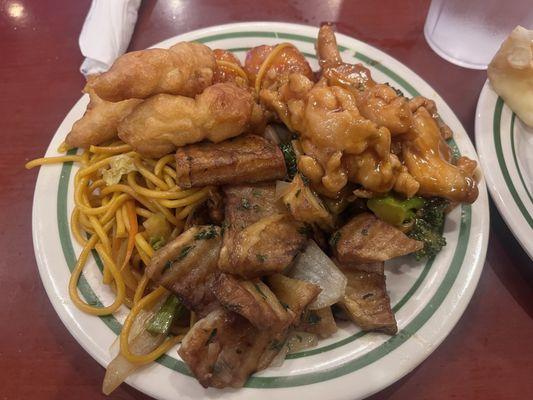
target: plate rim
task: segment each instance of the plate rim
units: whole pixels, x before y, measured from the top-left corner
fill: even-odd
[[[524,227],[531,226],[516,200],[506,180],[510,179],[512,185],[521,185],[519,177],[509,174],[509,179],[505,176],[502,170],[494,139],[497,130],[501,131],[500,125],[496,130],[496,116],[497,108],[501,107],[498,123],[501,125],[502,113],[510,114],[513,123],[516,115],[492,88],[489,79],[486,79],[480,93],[476,107],[475,124],[475,140],[479,159],[484,172],[489,192],[500,214],[525,253],[533,260],[533,241],[531,241],[531,231],[529,235]],[[493,102],[495,107],[489,108]],[[509,133],[514,136],[514,131]],[[513,208],[508,207],[512,204]]]
[[[483,178],[480,183],[480,197],[477,202],[484,203],[477,206],[477,210],[481,215],[479,216],[482,227],[482,234],[477,240],[477,249],[478,253],[469,283],[466,287],[460,302],[455,308],[456,312],[447,320],[448,323],[443,331],[438,334],[434,335],[435,340],[429,349],[407,369],[386,382],[363,394],[363,396],[369,395],[386,387],[409,372],[431,354],[434,349],[444,340],[463,313],[477,285],[484,263],[487,247],[489,216],[487,199],[482,198],[487,195]],[[230,24],[217,25],[184,33],[165,40],[153,46],[160,46],[166,42],[176,40],[186,35],[198,35],[228,29],[240,30],[244,28],[248,30],[257,30],[258,25],[274,32],[280,29],[287,28],[299,30],[303,28],[318,31],[317,27],[307,25],[261,21],[259,22],[245,22]],[[39,244],[36,236],[35,215],[36,198],[34,194],[34,205],[32,218],[34,247],[41,277],[49,298],[54,306],[56,312],[69,331],[88,353],[100,363],[99,359],[94,355],[90,348],[85,346],[81,339],[71,328],[58,310],[58,308],[64,311],[60,305],[53,301],[53,282],[47,282],[45,272],[40,263]],[[337,32],[338,37],[341,36],[346,40],[354,41],[378,54],[396,63],[402,67],[422,84],[434,91],[426,81],[398,60],[377,48],[352,37]],[[465,134],[461,139],[465,145],[473,148],[472,142],[468,137],[456,115],[438,93],[434,92],[433,96],[438,98],[449,110],[452,116]],[[133,386],[146,393],[153,396],[158,394],[150,393],[138,386],[133,382],[129,382]],[[55,136],[65,123],[69,114],[64,120],[54,135]],[[468,244],[473,243],[474,239],[470,238]],[[39,180],[39,177],[36,184],[36,193]],[[76,104],[71,111],[75,108],[82,98]],[[51,149],[52,141],[47,151]]]

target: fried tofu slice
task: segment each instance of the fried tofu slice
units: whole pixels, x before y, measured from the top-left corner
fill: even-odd
[[[211,49],[203,44],[192,42],[180,42],[167,49],[152,49],[130,52],[119,57],[108,71],[90,79],[85,87],[85,91],[94,90],[99,97],[108,101],[116,102],[132,98],[143,99],[153,95],[163,93],[193,97],[212,84],[214,71],[216,67],[215,57]]]
[[[341,270],[348,279],[345,295],[342,300],[338,303],[345,311],[352,321],[356,323],[363,331],[380,331],[390,335],[397,334],[397,324],[393,313],[391,309],[390,299],[387,293],[386,288],[384,269],[384,264],[380,263],[379,271],[377,265],[373,265],[366,270],[358,269],[354,266],[350,267],[339,266]],[[375,272],[368,272],[371,270]]]
[[[423,247],[423,243],[407,237],[405,234],[395,227],[381,220],[371,213],[361,213],[354,217],[338,231],[332,235],[333,249],[336,257],[341,264],[348,263],[356,263],[356,264],[386,261],[390,259],[408,254],[419,250]]]
[[[212,225],[205,226],[194,226],[189,229],[160,249],[155,252],[146,270],[149,278],[175,293],[185,306],[202,317],[219,305],[212,292],[208,284],[213,275],[217,273],[217,264],[222,240],[220,227]]]
[[[241,134],[247,130],[251,124],[254,100],[250,92],[231,83],[218,83],[207,88],[194,99],[188,97],[165,94],[154,95],[141,104],[118,125],[118,134],[120,138],[143,156],[156,158],[175,151],[177,147],[206,140],[216,143]]]
[[[185,146],[178,149],[176,153],[176,170],[177,174],[176,181],[181,188],[201,187],[209,185],[217,185],[251,183],[280,179],[286,176],[286,168],[283,155],[278,146],[264,138],[256,135],[245,135],[216,144],[206,142]]]
[[[230,186],[224,188],[225,198],[225,229],[222,247],[218,266],[222,271],[238,275],[248,279],[272,274],[283,271],[306,244],[306,230],[303,224],[292,219],[281,205],[277,204],[275,198],[275,186],[272,182],[263,184]]]
[[[300,324],[294,329],[297,331],[301,331],[315,334],[322,338],[327,338],[334,334],[337,330],[337,326],[330,307],[326,307],[318,310],[307,310],[302,316]]]
[[[219,308],[213,311],[194,325],[184,338],[178,351],[179,355],[187,364],[202,386],[219,388],[230,387],[238,388],[243,386],[249,375],[257,370],[262,355],[269,343],[273,334],[268,331],[259,331],[243,317],[230,311]]]
[[[70,147],[76,147],[87,148],[92,145],[97,145],[113,139],[117,137],[117,129],[119,124],[125,117],[131,113],[136,106],[143,101],[140,99],[129,99],[114,103],[106,101],[100,98],[92,90],[89,92],[90,100],[87,109],[83,116],[73,124],[72,128],[65,140],[66,144]]]
[[[214,278],[211,284],[211,288],[214,294],[222,306],[245,317],[254,326],[260,330],[284,331],[294,321],[295,315],[293,311],[284,307],[272,292],[268,286],[258,279],[250,280],[243,280],[222,272]]]

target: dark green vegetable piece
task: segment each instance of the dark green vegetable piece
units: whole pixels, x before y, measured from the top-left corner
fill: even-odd
[[[434,257],[446,244],[446,240],[442,234],[444,224],[445,210],[449,204],[447,200],[435,197],[435,198],[426,199],[426,204],[416,214],[412,229],[408,232],[408,236],[416,240],[422,241],[425,245],[422,249],[414,253],[417,260]]]
[[[154,236],[149,239],[149,243],[154,250],[157,250],[164,246],[166,242],[164,238],[159,236]]]
[[[174,319],[181,314],[183,309],[182,305],[176,296],[170,295],[165,301],[159,310],[150,321],[147,327],[147,331],[153,334],[164,334],[168,333]]]
[[[378,197],[367,200],[367,207],[380,219],[392,225],[400,226],[407,222],[412,220],[415,216],[416,211],[424,206],[425,200],[420,197],[413,197],[409,199],[399,199],[392,195],[388,195],[384,197]]]
[[[280,143],[279,146],[282,152],[285,159],[288,176],[291,180],[297,172],[297,161],[295,153],[291,142],[286,143]]]

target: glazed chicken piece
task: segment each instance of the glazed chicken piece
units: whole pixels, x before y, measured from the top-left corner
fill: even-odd
[[[152,49],[130,52],[119,57],[108,71],[90,79],[85,88],[86,93],[93,89],[100,98],[109,101],[116,102],[132,98],[143,99],[153,95],[162,93],[192,97],[200,93],[212,84],[214,71],[216,67],[215,58],[211,49],[203,44],[192,42],[180,42],[167,49]]]
[[[283,347],[288,333],[287,329],[281,331],[259,330],[252,325],[248,320],[234,312],[222,309],[217,309],[196,323],[184,338],[178,352],[201,384],[205,387],[242,387],[249,375],[256,371],[266,368]],[[315,298],[320,290],[316,285],[283,276],[277,285],[271,285],[272,291],[288,310],[292,311],[294,319],[293,324],[300,320],[301,314],[305,309]],[[276,280],[273,275],[270,279]]]
[[[439,114],[437,110],[436,103],[432,100],[429,99],[422,96],[416,96],[409,100],[409,106],[412,112],[414,112],[421,107],[425,107],[439,127],[440,133],[443,140],[447,140],[453,137],[453,132],[449,127],[442,119]]]
[[[379,263],[370,268],[368,266],[361,269],[356,266],[346,267],[340,266],[341,271],[344,273],[348,280],[345,294],[342,300],[338,303],[345,311],[350,318],[364,331],[380,331],[392,335],[397,334],[397,324],[390,305],[390,299],[387,293],[385,280],[384,267],[384,263]]]
[[[251,183],[263,181],[270,181],[284,178],[287,172],[283,155],[278,146],[264,138],[256,135],[245,135],[215,144],[207,142],[185,146],[178,149],[176,153],[176,182],[182,189],[212,185]]]
[[[343,62],[338,49],[332,25],[321,25],[316,46],[320,65],[322,69],[322,76],[326,78],[330,85],[337,85],[349,89],[355,96],[360,113],[366,118],[388,129],[393,136],[408,132],[412,123],[412,114],[406,98],[387,84],[378,84],[372,78],[369,70],[360,64],[348,64]]]
[[[366,189],[376,192],[387,192],[393,187],[396,174],[391,163],[390,152],[391,137],[387,128],[381,127],[361,115],[357,107],[356,99],[352,92],[339,86],[329,86],[325,78],[315,84],[302,75],[293,74],[288,77],[288,81],[275,90],[263,89],[259,95],[264,103],[276,111],[282,120],[286,121],[287,126],[300,134],[300,142],[304,154],[298,158],[298,169],[313,183],[313,187],[322,194],[334,198],[349,180],[363,185]],[[347,157],[354,157],[354,161],[347,168],[346,161]]]
[[[414,123],[413,128],[409,135],[411,139],[405,141],[402,145],[403,160],[409,172],[420,184],[419,194],[425,196],[432,196],[443,197],[452,201],[464,203],[473,203],[478,195],[477,183],[473,176],[475,169],[475,161],[463,158],[458,165],[451,164],[451,150],[443,139],[438,125],[427,109],[421,105],[414,113]]]
[[[146,100],[141,104],[118,125],[118,136],[143,156],[157,158],[174,151],[178,147],[205,140],[217,143],[245,132],[250,127],[254,101],[251,93],[230,83],[220,83],[209,87],[194,99],[186,97],[163,94],[156,95]]]
[[[214,278],[210,286],[214,294],[222,306],[245,317],[253,326],[260,330],[264,330],[285,331],[294,320],[295,314],[289,308],[285,309],[269,287],[263,283],[260,279],[247,280],[243,280],[228,274],[222,273]]]
[[[225,229],[218,267],[223,271],[241,276],[245,278],[254,278],[279,272],[286,268],[305,245],[307,237],[305,228],[303,224],[292,219],[286,212],[283,206],[276,204],[275,193],[275,186],[273,183],[231,186],[224,187],[225,199]]]
[[[381,220],[371,213],[361,213],[352,218],[352,219],[332,236],[333,250],[336,258],[342,264],[356,264],[380,262],[415,252],[423,247],[423,243],[407,237],[405,234],[395,227]]]
[[[292,73],[297,73],[306,76],[309,80],[314,80],[314,74],[304,55],[293,45],[287,43],[283,43],[275,46],[262,45],[249,50],[246,56],[244,68],[248,76],[250,84],[256,88],[269,87],[273,84],[275,84]],[[264,73],[260,78],[261,82],[256,82],[258,74],[265,61],[269,63],[264,65]],[[272,57],[268,57],[272,54]]]
[[[100,98],[91,90],[89,93],[90,101],[83,116],[73,124],[72,128],[65,140],[66,144],[71,147],[76,147],[87,148],[93,145],[97,145],[110,140],[117,138],[117,128],[119,124],[125,117],[131,113],[136,106],[143,101],[139,99],[130,99],[114,103],[106,101]]]
[[[160,249],[155,252],[146,271],[151,280],[175,293],[185,306],[196,313],[201,317],[206,315],[219,305],[209,286],[209,282],[213,275],[217,273],[217,264],[222,240],[220,227],[212,225],[192,227]]]
[[[231,82],[242,87],[248,87],[248,78],[239,60],[234,54],[227,50],[219,49],[215,49],[213,52],[217,63],[217,67],[214,72],[213,83],[218,83]]]

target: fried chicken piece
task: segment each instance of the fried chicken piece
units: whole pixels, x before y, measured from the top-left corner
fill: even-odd
[[[209,282],[213,274],[217,273],[217,265],[221,243],[221,229],[213,225],[197,226],[192,227],[154,253],[146,271],[151,280],[161,285],[175,293],[185,306],[196,313],[201,317],[207,314],[219,305],[209,286]]]
[[[178,147],[201,141],[205,139],[217,143],[226,139],[239,135],[249,128],[253,109],[253,98],[249,92],[230,83],[220,83],[209,87],[194,99],[186,97],[163,94],[156,95],[146,100],[119,124],[118,133],[121,139],[132,146],[134,150],[147,157],[158,158],[173,151]]]
[[[243,386],[249,375],[258,370],[259,361],[275,334],[268,331],[259,331],[243,317],[235,313],[220,308],[213,311],[194,325],[185,336],[178,351],[179,356],[183,359],[202,386],[219,388],[230,387],[238,388]]]
[[[307,239],[305,227],[302,223],[293,220],[283,207],[275,203],[275,186],[272,182],[263,184],[230,186],[224,188],[225,198],[225,222],[226,228],[224,232],[223,244],[218,265],[221,270],[230,273],[246,278],[253,278],[271,274],[284,270],[304,247]]]
[[[248,87],[248,78],[238,58],[230,51],[221,49],[216,49],[212,51],[217,62],[217,67],[214,72],[213,83],[218,83],[231,82],[241,87]]]
[[[477,181],[472,177],[474,170],[473,166],[474,160],[467,162],[463,159],[460,164],[461,168],[450,163],[451,155],[451,150],[443,139],[438,125],[425,107],[419,107],[414,113],[414,126],[409,135],[413,138],[405,141],[402,146],[403,160],[409,172],[420,185],[419,194],[425,196],[432,196],[443,197],[455,202],[472,203],[476,200],[478,193]]]
[[[117,128],[119,124],[125,117],[131,113],[136,106],[143,101],[139,99],[130,99],[114,103],[106,101],[98,97],[93,90],[89,91],[90,101],[83,116],[73,124],[72,128],[65,140],[66,144],[71,147],[76,147],[87,148],[91,145],[97,145],[113,139],[117,137]]]
[[[153,95],[163,93],[193,97],[212,84],[213,74],[216,67],[215,58],[210,48],[197,42],[180,42],[167,49],[152,49],[130,52],[119,57],[108,71],[88,81],[84,91],[94,90],[98,96],[105,100],[115,102],[133,98],[143,99]]]
[[[421,249],[423,247],[423,243],[410,238],[395,227],[381,220],[371,213],[361,213],[352,218],[349,222],[333,235],[335,245],[333,249],[335,255],[337,259],[341,264],[350,263],[369,263],[385,261],[411,253]]]
[[[320,65],[322,69],[322,76],[326,78],[330,85],[337,85],[349,89],[354,95],[357,101],[357,105],[361,115],[378,124],[387,128],[393,136],[408,132],[412,124],[412,114],[407,99],[387,84],[378,84],[372,79],[370,71],[361,64],[348,64],[343,62],[338,49],[332,26],[325,24],[320,28],[316,47]]]
[[[301,144],[304,154],[298,158],[298,169],[313,182],[314,187],[322,194],[334,198],[349,180],[361,184],[366,188],[375,192],[387,192],[394,186],[395,172],[391,166],[390,151],[391,136],[387,128],[381,127],[361,115],[357,107],[356,99],[352,92],[339,86],[330,86],[324,78],[315,85],[302,75],[289,75],[287,82],[275,90],[263,89],[260,94],[261,99],[276,111],[280,117],[291,128],[301,134]],[[355,157],[348,172],[345,159],[349,156]]]
[[[185,146],[178,149],[176,153],[176,169],[177,173],[176,182],[182,188],[200,187],[211,185],[250,183],[280,179],[286,176],[286,168],[283,155],[279,147],[262,137],[255,135],[245,135],[215,144],[211,143],[202,143]]]
[[[285,309],[280,302],[268,287],[260,279],[248,280],[243,280],[228,274],[222,273],[213,279],[210,286],[214,294],[217,298],[222,306],[245,317],[253,326],[260,330],[267,330],[282,331],[287,329],[290,324],[294,321],[295,315],[293,311],[289,309]]]
[[[431,115],[437,124],[439,128],[441,136],[443,140],[447,140],[453,137],[453,132],[449,127],[442,119],[437,111],[436,103],[432,100],[429,99],[422,96],[416,96],[409,100],[409,106],[412,112],[414,112],[420,107],[425,107]]]
[[[364,331],[380,331],[390,335],[397,334],[397,324],[393,313],[391,309],[390,300],[386,290],[384,267],[383,263],[379,263],[380,269],[375,268],[371,271],[360,269],[356,266],[349,267],[339,266],[341,270],[348,279],[345,295],[338,304],[342,307],[350,318]]]
[[[314,75],[312,70],[304,55],[293,45],[289,45],[279,50],[281,51],[270,60],[270,64],[264,73],[260,87],[268,87],[278,81],[283,76],[287,76],[292,73],[296,73],[304,75],[310,80],[314,80]],[[253,48],[247,52],[244,69],[248,76],[250,84],[254,85],[256,81],[257,75],[261,67],[270,54],[275,50],[276,46],[261,45]]]

